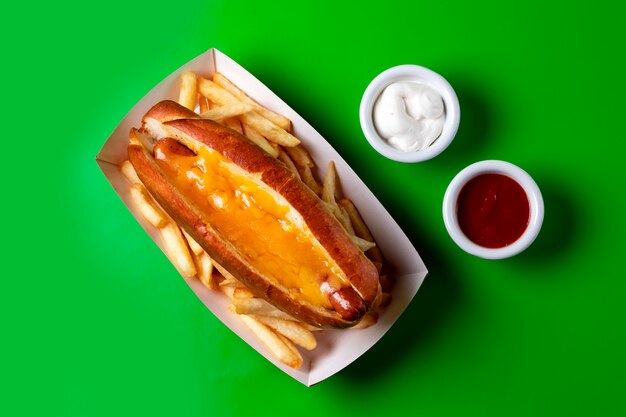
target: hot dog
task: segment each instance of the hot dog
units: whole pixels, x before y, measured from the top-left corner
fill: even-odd
[[[219,264],[256,294],[295,318],[319,327],[347,328],[354,325],[379,302],[381,295],[378,270],[356,245],[327,207],[284,163],[274,158],[236,131],[206,119],[172,101],[163,101],[144,114],[140,130],[135,133],[141,140],[130,140],[128,156],[142,182],[165,211]]]

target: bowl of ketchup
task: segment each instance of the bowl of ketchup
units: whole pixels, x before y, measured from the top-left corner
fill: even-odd
[[[544,204],[540,189],[530,175],[520,168],[508,162],[496,160],[487,160],[472,164],[457,174],[449,185],[444,196],[443,207],[443,215],[446,228],[457,245],[470,254],[487,259],[500,259],[514,256],[529,247],[537,236],[542,226],[544,214]]]

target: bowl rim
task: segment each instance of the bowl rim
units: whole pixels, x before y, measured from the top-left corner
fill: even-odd
[[[541,228],[544,217],[544,204],[541,192],[537,184],[527,172],[512,163],[500,160],[485,160],[471,164],[459,172],[449,184],[444,195],[442,208],[445,227],[455,243],[466,252],[485,259],[502,259],[516,255],[528,248],[536,238]],[[523,234],[512,244],[499,248],[488,248],[475,244],[462,232],[458,222],[457,211],[457,202],[460,191],[469,180],[480,174],[496,173],[506,175],[517,181],[524,190],[528,198],[530,208],[529,223]]]
[[[453,140],[457,132],[460,121],[460,107],[457,95],[448,81],[437,73],[423,66],[412,64],[405,64],[392,67],[382,72],[369,83],[362,97],[359,110],[359,115],[361,127],[366,139],[375,150],[387,158],[400,162],[410,163],[419,162],[431,159],[443,152]],[[446,112],[446,118],[442,132],[435,142],[425,149],[413,152],[404,152],[394,148],[385,141],[378,133],[374,125],[372,113],[375,102],[384,89],[393,82],[417,79],[422,79],[442,96]]]

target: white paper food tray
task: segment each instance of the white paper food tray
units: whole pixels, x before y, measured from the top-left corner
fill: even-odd
[[[354,202],[373,234],[397,278],[392,294],[392,302],[384,311],[376,325],[362,330],[327,330],[316,333],[318,347],[310,352],[303,351],[304,363],[300,369],[295,370],[285,366],[275,360],[262,344],[228,308],[229,301],[223,294],[207,289],[196,279],[186,280],[190,287],[212,313],[234,332],[279,368],[303,384],[310,386],[323,380],[336,373],[354,361],[376,343],[386,333],[412,300],[427,274],[427,269],[417,252],[401,229],[376,198],[328,142],[301,117],[262,83],[234,61],[216,49],[211,49],[184,65],[162,81],[134,106],[109,137],[96,157],[98,164],[109,181],[137,220],[160,248],[164,251],[158,230],[148,224],[136,210],[129,196],[129,183],[119,170],[119,166],[127,157],[128,134],[131,127],[139,127],[141,118],[146,111],[158,102],[165,99],[177,100],[180,74],[187,70],[194,70],[197,74],[210,78],[217,71],[221,72],[259,103],[287,117],[292,121],[294,134],[310,152],[316,163],[323,171],[331,159],[335,162],[344,194]]]

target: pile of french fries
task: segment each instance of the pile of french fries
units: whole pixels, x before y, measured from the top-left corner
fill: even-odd
[[[389,303],[392,280],[388,272],[382,252],[376,245],[372,235],[352,201],[341,196],[338,176],[334,162],[330,161],[322,182],[318,181],[315,174],[316,167],[308,151],[291,132],[291,120],[258,104],[221,73],[216,73],[211,80],[189,71],[181,75],[179,103],[208,119],[214,120],[242,134],[266,152],[281,161],[311,189],[317,194],[342,225],[355,243],[377,267],[380,273],[383,296],[379,309]],[[189,278],[195,277],[207,288],[220,292],[230,299],[229,309],[261,340],[271,354],[279,361],[293,368],[299,368],[304,361],[298,347],[308,351],[316,348],[317,342],[315,335],[320,329],[297,320],[256,295],[211,258],[197,242],[177,225],[152,197],[141,182],[129,160],[121,163],[121,170],[130,183],[130,197],[139,212],[153,226],[159,230],[167,254],[184,277]],[[377,322],[379,310],[367,314],[355,328],[369,327]]]

